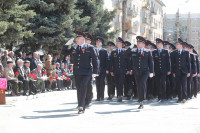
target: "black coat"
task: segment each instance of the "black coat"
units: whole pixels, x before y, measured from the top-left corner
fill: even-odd
[[[190,53],[190,57],[191,65],[191,74],[196,74],[197,72],[197,65],[196,58],[194,54]]]
[[[171,67],[172,73],[179,74],[181,73],[179,72],[185,73],[183,74],[187,74],[191,72],[191,66],[190,55],[188,51],[182,50],[182,51],[181,55],[178,54],[178,50],[174,50],[176,51],[173,51],[171,55],[172,55],[171,60],[172,58],[171,63]]]
[[[118,54],[118,49],[115,50],[114,49],[111,53],[110,62],[110,71],[113,72],[115,73],[113,74],[125,74],[128,70],[128,61],[126,55],[126,50],[124,49],[122,49],[120,54]]]
[[[153,58],[154,62],[154,70],[155,74],[167,74],[168,71],[169,73],[171,69],[170,68],[170,59],[169,52],[166,50],[162,49],[162,53],[161,51],[160,56],[159,55],[158,50],[154,50],[152,53]]]
[[[152,73],[154,72],[153,59],[152,54],[150,50],[144,49],[143,53],[142,54],[138,53],[138,49],[134,49],[136,50],[132,50],[131,53],[131,64],[130,71],[134,71],[136,75],[140,75],[142,73]]]
[[[62,54],[67,55],[71,55],[73,62],[73,71],[74,75],[88,75],[97,74],[97,56],[93,46],[91,45],[85,44],[83,49],[80,50],[78,46],[79,45],[73,45],[70,49],[69,47],[65,45],[62,50]]]
[[[108,56],[107,51],[106,49],[101,48],[98,53],[97,49],[96,51],[97,53],[98,67],[98,73],[106,73],[107,65]]]

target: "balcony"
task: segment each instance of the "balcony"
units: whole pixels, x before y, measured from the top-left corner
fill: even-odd
[[[157,24],[152,22],[151,25],[150,25],[152,29],[157,29]]]
[[[142,20],[143,24],[147,24],[148,25],[149,24],[149,20],[147,18],[143,18]]]
[[[134,18],[137,17],[137,12],[131,9],[127,9],[127,15]]]
[[[148,2],[142,2],[142,8],[146,10],[147,10],[151,9],[149,8],[150,6]]]
[[[138,34],[137,33],[135,29],[134,28],[130,28],[132,29],[128,30],[127,34],[134,35]]]
[[[157,9],[153,7],[151,9],[151,13],[155,15],[157,15]]]

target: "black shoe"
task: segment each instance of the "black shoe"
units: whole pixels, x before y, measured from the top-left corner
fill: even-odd
[[[78,113],[79,114],[83,114],[85,112],[83,110],[79,110]]]
[[[101,98],[100,101],[104,101],[104,98]]]
[[[130,100],[131,98],[129,95],[126,99],[126,100]]]
[[[92,103],[90,103],[85,106],[86,108],[90,108],[92,105]]]
[[[120,102],[122,102],[122,98],[123,97],[119,96],[117,101]]]
[[[144,107],[145,106],[141,105],[137,108],[139,109],[143,109]]]
[[[100,101],[100,99],[96,99],[95,101]]]
[[[178,99],[177,102],[177,103],[181,103],[182,100]]]
[[[108,97],[107,100],[112,100],[112,98],[110,97]]]

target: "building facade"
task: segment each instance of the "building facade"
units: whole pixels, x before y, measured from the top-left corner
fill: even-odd
[[[165,6],[163,2],[159,0],[127,0],[126,11],[126,40],[130,41],[132,43],[136,44],[136,36],[142,36],[147,39],[153,42],[155,42],[156,37],[157,38],[163,38],[163,6]],[[104,0],[105,8],[109,10],[117,9],[117,14],[114,20],[113,21],[113,28],[115,29],[119,29],[120,31],[116,37],[118,36],[122,36],[122,22],[123,16],[122,18],[123,7],[122,2],[123,4],[123,0]]]
[[[165,23],[164,24],[164,39],[169,41],[175,44],[176,43],[175,38],[177,38],[177,20],[179,24],[179,37],[183,39],[182,40],[187,42],[193,45],[198,52],[200,52],[200,48],[198,44],[200,44],[200,14],[193,14],[187,13],[189,14],[179,14],[178,17],[178,19],[176,14],[166,14],[164,18]]]

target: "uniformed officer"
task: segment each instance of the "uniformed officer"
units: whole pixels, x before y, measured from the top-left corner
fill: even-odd
[[[193,51],[192,47],[194,46],[190,46],[192,45],[186,43],[185,41],[184,43],[184,50],[188,51],[190,53],[191,69],[190,75],[191,76],[187,77],[187,100],[191,99],[192,97],[192,88],[193,76],[194,78],[197,74],[196,59],[195,55],[192,53]]]
[[[130,99],[133,93],[133,81],[132,83],[133,79],[133,75],[130,75],[130,73],[128,73],[125,75],[124,88],[124,96],[127,97],[127,100],[131,100]],[[125,48],[128,52],[129,49],[132,49],[130,48],[131,44],[129,41],[126,41],[124,42]],[[127,57],[127,60],[130,61],[130,57]]]
[[[165,98],[168,99],[172,99],[173,93],[173,86],[172,85],[174,84],[171,84],[171,79],[173,76],[170,72],[170,75],[167,75],[166,80],[166,94]],[[167,50],[169,53],[169,57],[171,53],[170,48],[171,47],[169,42],[167,41],[163,41],[163,49]],[[170,69],[171,67],[171,56],[170,58]]]
[[[188,51],[183,50],[183,41],[179,38],[177,43],[176,45],[176,49],[178,49],[174,51],[172,56],[171,65],[172,68],[171,69],[173,73],[173,75],[176,79],[176,85],[178,93],[178,101],[176,102],[181,102],[185,103],[187,98],[187,78],[188,76],[189,78],[191,69],[190,64],[190,56]]]
[[[143,37],[139,36],[136,37],[137,41],[137,48],[136,50],[132,50],[131,55],[131,61],[130,74],[134,73],[137,86],[138,100],[140,107],[139,105],[138,109],[142,109],[143,107],[143,100],[146,99],[146,84],[148,76],[153,77],[153,60],[152,55],[150,51],[145,49],[145,41],[146,41]]]
[[[92,106],[92,101],[91,103],[93,96],[93,91],[92,80],[92,76],[91,76],[88,83],[87,88],[86,103],[86,107],[88,108]],[[91,34],[86,32],[86,34],[85,32],[86,36],[85,40],[86,38],[86,43],[91,46],[93,46],[91,44],[93,40],[94,40],[92,35]]]
[[[117,94],[118,100],[116,101],[121,102],[122,102],[123,90],[123,86],[124,82],[125,74],[128,74],[128,69],[127,64],[128,62],[126,56],[126,50],[122,48],[124,42],[122,38],[118,37],[116,45],[117,47],[117,49],[112,51],[111,56],[111,75],[114,76],[115,80],[115,82],[117,90]]]
[[[147,82],[147,94],[146,95],[147,99],[153,99],[153,93],[157,91],[155,85],[155,84],[154,80],[155,82],[154,78],[156,77],[150,77],[152,78],[148,77]],[[151,41],[147,40],[146,40],[145,44],[145,48],[151,52],[151,53],[155,50],[153,49],[157,49],[156,48],[155,44],[151,43]]]
[[[62,53],[68,56],[70,53],[74,63],[73,68],[73,73],[75,77],[76,87],[77,87],[78,105],[78,113],[84,113],[85,109],[85,103],[86,99],[87,87],[89,81],[92,75],[97,73],[97,58],[96,53],[93,46],[89,45],[86,42],[85,44],[85,39],[86,35],[82,32],[78,31],[75,31],[76,35],[76,44],[71,46],[71,48],[69,48],[69,45],[73,43],[73,39],[71,39],[67,42],[63,48]]]
[[[172,97],[171,98],[175,97],[174,98],[178,95],[176,94],[178,94],[176,86],[176,79],[173,75],[172,71],[171,69],[170,80],[170,86],[172,89],[172,93],[171,91],[172,95],[171,94]],[[176,49],[175,45],[171,43],[169,43],[170,47],[169,46],[170,59],[171,61],[174,53],[173,51],[177,50]]]
[[[156,88],[157,88],[159,93],[158,94],[158,100],[159,102],[163,102],[165,98],[166,90],[166,77],[168,74],[169,76],[171,72],[170,69],[170,59],[169,52],[167,50],[163,49],[163,41],[161,39],[157,38],[156,41],[157,50],[154,50],[152,54],[153,55],[154,63],[154,71],[156,83]]]
[[[110,71],[111,70],[110,67],[110,63],[111,53],[115,48],[115,44],[112,42],[110,41],[107,43],[108,47],[108,51],[107,55],[108,53],[107,64],[106,76],[107,82],[108,97],[107,101],[108,100],[112,100],[112,99],[115,95],[115,81],[113,76],[111,76]]]
[[[108,60],[107,50],[103,48],[102,47],[102,46],[104,42],[103,38],[101,37],[96,37],[96,48],[98,63],[98,72],[99,76],[96,77],[96,85],[97,93],[97,97],[96,101],[104,101],[104,97],[105,83],[106,72],[107,66],[107,58]]]
[[[197,52],[195,51],[194,46],[193,47],[190,43],[191,46],[190,49],[195,56],[196,60],[195,58],[196,61],[197,75],[193,77],[194,84],[193,88],[192,95],[193,96],[196,98],[197,98],[197,94],[199,90],[199,83],[200,71],[200,67],[199,56]]]

